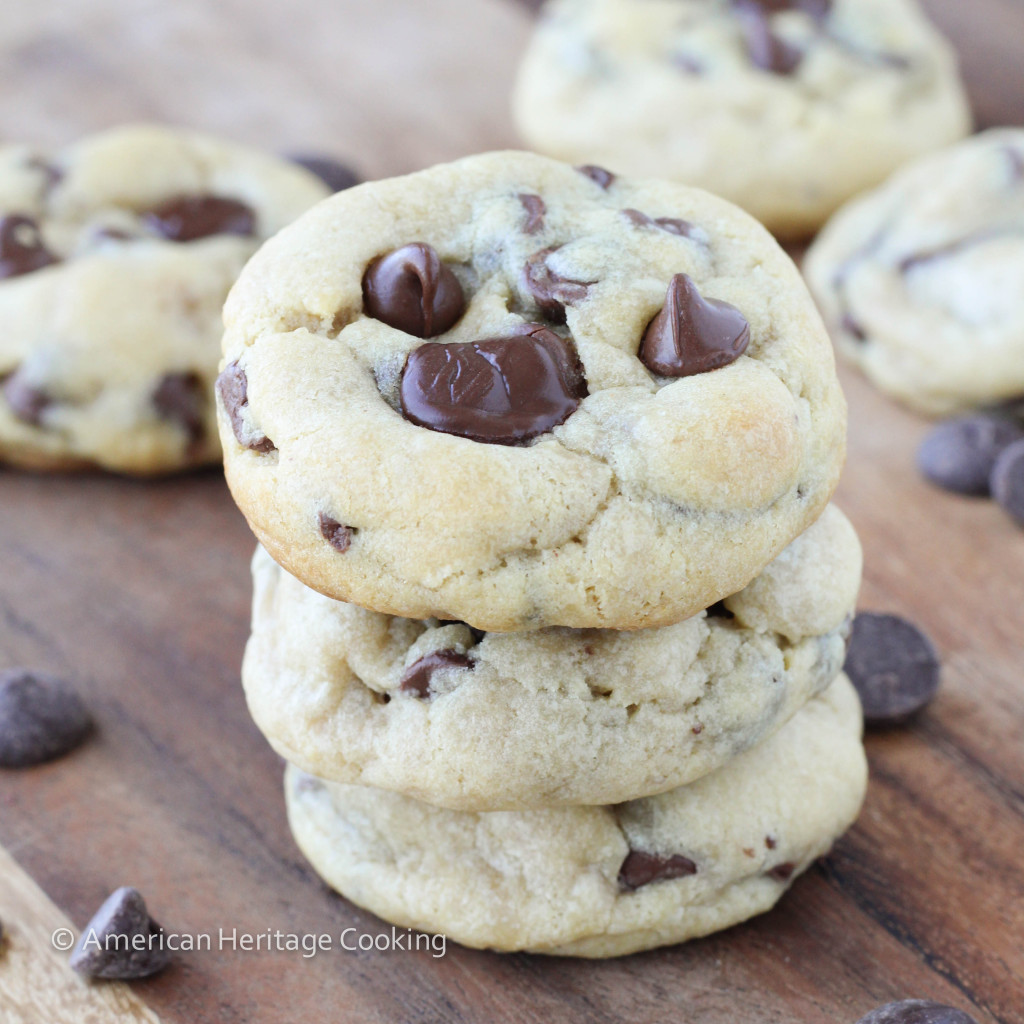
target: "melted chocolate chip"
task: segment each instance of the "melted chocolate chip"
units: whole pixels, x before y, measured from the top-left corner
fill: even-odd
[[[69,684],[53,676],[24,669],[15,669],[0,673],[0,766],[7,768],[24,768],[46,762],[65,755],[80,745],[92,733],[93,721],[85,705]]]
[[[406,333],[421,338],[430,338],[446,332],[459,320],[465,308],[465,300],[461,286],[451,269],[443,262],[435,249],[429,245],[417,242],[402,247],[372,261],[365,271],[362,284],[365,311],[368,315]]]
[[[539,195],[527,193],[521,193],[518,197],[526,213],[526,218],[523,228],[524,233],[531,235],[536,233],[543,229],[546,215],[546,205]]]
[[[775,850],[778,844],[776,838],[772,836],[765,836],[765,846],[770,850]]]
[[[943,422],[932,429],[920,446],[917,453],[917,466],[922,475],[931,482],[946,490],[972,496],[986,496],[990,494],[992,472],[998,458],[1005,449],[1024,438],[1024,429],[1009,419],[989,414],[977,414]]]
[[[269,453],[277,450],[273,442],[264,434],[252,428],[247,424],[242,411],[248,408],[247,385],[247,377],[245,371],[236,361],[226,367],[217,378],[216,388],[230,421],[235,437],[242,446],[261,453]]]
[[[323,538],[336,550],[341,553],[347,552],[351,545],[352,539],[356,531],[351,527],[342,524],[325,513],[321,512],[318,516],[318,527]]]
[[[712,371],[734,362],[748,347],[750,335],[749,324],[736,307],[721,301],[703,298],[688,274],[676,274],[669,285],[665,305],[647,327],[639,351],[639,359],[654,373],[670,377],[683,377]]]
[[[224,234],[251,236],[255,234],[256,221],[254,211],[248,205],[233,199],[210,195],[186,196],[175,197],[142,214],[141,219],[147,226],[166,239],[183,243],[215,235]]]
[[[1006,513],[1019,525],[1024,527],[1024,441],[1017,441],[1002,452],[996,462],[992,472],[991,485],[993,496]]]
[[[200,376],[194,372],[167,373],[160,381],[153,394],[153,403],[158,413],[163,419],[178,424],[188,437],[190,444],[195,444],[203,438],[205,429],[206,386]]]
[[[926,251],[912,254],[903,258],[898,265],[900,271],[905,274],[920,265],[956,255],[976,245],[982,245],[995,239],[1007,235],[1014,235],[1020,233],[1018,228],[1012,226],[987,228]]]
[[[860,1019],[856,1024],[977,1024],[975,1018],[958,1009],[931,1001],[915,999],[889,1003],[869,1013]]]
[[[582,165],[574,168],[580,173],[594,182],[601,188],[606,190],[613,184],[616,179],[616,175],[606,169],[596,165]]]
[[[86,926],[70,957],[70,967],[86,977],[111,980],[131,980],[150,976],[165,968],[170,963],[170,953],[162,939],[164,930],[150,916],[143,897],[135,888],[122,887],[110,895]]]
[[[775,881],[782,882],[788,881],[792,876],[796,868],[796,864],[792,862],[785,862],[771,868],[766,874]]]
[[[664,217],[658,218],[653,218],[635,209],[629,208],[622,211],[624,215],[635,227],[654,227],[682,237],[692,237],[695,230],[694,224],[684,220]]]
[[[547,264],[547,259],[559,247],[550,247],[536,252],[527,259],[523,272],[523,284],[526,290],[533,298],[541,312],[552,322],[561,324],[566,322],[566,307],[584,300],[587,296],[589,287],[596,282],[584,282],[564,277],[553,271]]]
[[[860,696],[866,723],[870,725],[891,725],[900,724],[919,711],[933,699],[939,687],[940,667],[938,656],[930,640],[916,626],[894,615],[862,613],[855,617],[844,669]]]
[[[694,861],[679,854],[669,856],[631,849],[619,870],[618,880],[620,887],[626,890],[635,890],[652,883],[676,879],[696,874],[698,869]]]
[[[738,4],[740,15],[740,27],[743,35],[748,56],[754,66],[769,73],[781,75],[789,75],[798,67],[803,58],[803,52],[775,34],[771,27],[768,14],[762,3],[746,1]]]
[[[41,426],[43,414],[49,406],[53,404],[53,399],[40,389],[28,383],[20,369],[8,377],[3,383],[3,396],[15,417],[23,422],[33,426]]]
[[[399,690],[410,693],[422,699],[428,699],[431,693],[431,684],[434,673],[442,669],[473,669],[473,662],[468,656],[453,649],[445,649],[427,654],[415,662],[405,670],[400,683]]]
[[[330,157],[312,154],[299,154],[288,157],[295,163],[303,167],[315,175],[329,188],[336,193],[352,187],[360,183],[362,179],[352,168]]]
[[[18,214],[11,214],[0,218],[0,279],[15,277],[33,272],[58,262],[58,258],[47,249],[41,235],[38,223],[30,217]]]
[[[588,393],[582,367],[573,344],[541,325],[527,324],[513,335],[467,343],[422,345],[410,354],[403,371],[400,390],[402,411],[407,419],[420,426],[484,443],[520,445],[564,422]]]

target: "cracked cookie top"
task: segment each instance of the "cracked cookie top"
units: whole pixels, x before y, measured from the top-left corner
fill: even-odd
[[[311,173],[282,159],[189,132],[153,126],[135,126],[104,132],[52,153],[17,144],[0,148],[0,461],[51,469],[94,465],[142,476],[216,461],[220,454],[213,399],[222,329],[220,311],[231,284],[257,245],[329,192]]]
[[[939,415],[1024,397],[1024,129],[995,129],[911,165],[874,192],[851,203],[831,221],[806,257],[805,273],[840,349],[883,390],[922,412]]]
[[[253,631],[242,668],[252,717],[281,755],[316,776],[401,792],[436,805],[478,810],[614,803],[688,784],[773,732],[840,673],[860,580],[861,554],[855,531],[839,510],[832,506],[743,590],[705,612],[675,625],[631,632],[553,628],[518,634],[485,633],[463,623],[395,618],[321,596],[284,573],[261,548],[254,559]]]
[[[494,632],[552,626],[637,628],[679,621],[738,591],[821,513],[836,483],[844,454],[845,410],[826,333],[795,267],[761,226],[726,202],[676,184],[627,180],[523,153],[496,153],[349,190],[320,206],[263,247],[244,272],[225,306],[224,368],[219,388],[226,471],[234,496],[270,555],[306,584],[330,596],[398,616],[460,620]]]
[[[538,151],[573,162],[594,161],[626,174],[660,176],[708,189],[743,206],[780,235],[810,234],[842,201],[879,182],[908,159],[962,137],[969,130],[969,113],[951,49],[929,24],[914,0],[553,0],[545,6],[521,68],[514,98],[514,111],[522,136]]]

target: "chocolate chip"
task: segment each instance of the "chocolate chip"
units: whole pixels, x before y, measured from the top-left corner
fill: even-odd
[[[616,179],[616,175],[608,170],[596,165],[581,165],[574,169],[594,182],[601,188],[606,190],[613,184]]]
[[[187,436],[190,444],[194,445],[203,438],[205,427],[205,411],[207,396],[206,385],[195,371],[164,374],[153,394],[153,403],[159,415],[167,421],[178,424]]]
[[[3,381],[3,395],[13,415],[21,421],[33,426],[41,426],[43,414],[54,401],[45,392],[26,381],[23,371],[18,370]]]
[[[30,767],[65,755],[81,744],[93,730],[93,722],[85,705],[75,691],[65,682],[52,676],[23,669],[15,669],[0,673],[0,766],[8,768]]]
[[[844,668],[860,696],[866,722],[870,725],[895,725],[903,722],[919,711],[933,699],[939,686],[940,667],[938,656],[930,640],[912,624],[896,615],[861,613],[855,617]]]
[[[664,307],[647,327],[638,354],[641,361],[654,373],[670,377],[683,377],[712,371],[734,362],[748,347],[750,336],[749,324],[737,308],[722,301],[703,298],[691,278],[685,274],[676,274],[670,283]]]
[[[785,862],[775,866],[766,872],[767,876],[776,881],[781,882],[787,882],[792,876],[796,868],[796,864],[792,862]]]
[[[967,495],[985,496],[991,493],[990,481],[997,458],[1007,447],[1024,438],[1024,429],[1007,419],[987,414],[978,414],[944,422],[932,429],[918,449],[917,464],[919,471],[931,482],[947,490]]]
[[[247,384],[247,375],[237,361],[229,364],[217,378],[216,388],[230,421],[235,437],[242,446],[261,453],[269,453],[277,450],[275,444],[265,435],[247,424],[242,411],[248,408]]]
[[[789,75],[798,67],[803,58],[803,52],[775,34],[770,25],[768,14],[763,3],[746,0],[737,4],[740,15],[740,25],[749,59],[758,69],[774,74]]]
[[[682,237],[692,237],[695,229],[693,224],[684,220],[664,217],[655,219],[635,209],[628,208],[621,211],[635,227],[654,227]]]
[[[1018,525],[1024,526],[1024,441],[1017,441],[1004,450],[997,459],[992,473],[991,482],[992,493],[996,500]]]
[[[860,1019],[856,1024],[977,1024],[976,1019],[958,1009],[931,1001],[915,999],[889,1003],[875,1010]]]
[[[368,315],[406,333],[421,338],[430,338],[448,331],[461,316],[465,307],[465,298],[458,280],[433,247],[424,243],[411,243],[372,261],[365,271],[362,284],[365,309]]]
[[[91,978],[111,980],[129,980],[147,977],[167,968],[171,955],[164,945],[164,931],[150,916],[142,895],[135,888],[121,887],[111,894],[85,927],[70,957],[70,966],[78,973]]]
[[[185,242],[220,234],[251,236],[255,234],[256,222],[255,214],[251,207],[234,199],[210,195],[190,196],[185,195],[173,198],[142,214],[142,220],[150,228],[168,240],[179,242]]]
[[[347,552],[351,545],[352,539],[356,531],[352,528],[341,523],[321,511],[318,516],[318,526],[321,534],[335,550],[341,553]]]
[[[698,869],[694,861],[679,854],[667,856],[637,850],[630,850],[620,868],[618,879],[619,886],[626,890],[635,890],[652,883],[676,879],[696,874]]]
[[[11,214],[0,218],[0,280],[30,273],[59,262],[57,257],[46,248],[38,224],[33,218],[18,214]]]
[[[777,848],[778,843],[776,838],[772,836],[765,836],[765,845],[769,850],[773,850]]]
[[[582,367],[573,344],[541,325],[525,324],[513,335],[467,343],[422,345],[409,355],[402,375],[400,391],[402,411],[408,420],[420,426],[484,443],[520,445],[564,422],[588,393]]]
[[[848,310],[843,315],[841,319],[841,327],[848,333],[858,342],[862,343],[867,340],[867,334],[864,328],[854,317]]]
[[[552,322],[562,324],[566,322],[566,307],[584,300],[587,296],[589,287],[595,282],[584,282],[564,277],[551,269],[547,263],[548,256],[557,251],[558,247],[549,247],[533,254],[526,261],[523,272],[523,286],[535,301],[539,310]]]
[[[399,689],[404,692],[411,693],[420,698],[427,699],[430,695],[432,678],[436,671],[449,668],[456,669],[473,669],[473,662],[468,656],[453,649],[445,649],[430,653],[419,659],[406,669],[400,682]]]
[[[360,184],[361,178],[352,168],[328,156],[309,154],[297,154],[288,156],[295,163],[303,167],[315,175],[329,188],[336,193]]]
[[[546,205],[539,195],[527,193],[520,193],[518,197],[526,213],[526,218],[523,228],[524,233],[531,235],[536,233],[543,229],[546,215]]]

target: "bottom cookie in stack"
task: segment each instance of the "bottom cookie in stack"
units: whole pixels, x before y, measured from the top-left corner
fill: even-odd
[[[469,812],[439,808],[402,795],[366,787],[324,782],[290,766],[285,779],[289,818],[297,842],[318,873],[345,897],[398,925],[442,934],[467,946],[591,957],[617,956],[706,935],[745,920],[772,907],[789,885],[853,823],[863,800],[867,776],[859,701],[849,681],[842,675],[822,694],[813,698],[775,734],[694,783],[661,794],[611,806],[565,807],[520,811]]]

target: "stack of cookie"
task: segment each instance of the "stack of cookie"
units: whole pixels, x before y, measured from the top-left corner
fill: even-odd
[[[361,187],[327,200],[263,247],[244,271],[226,306],[225,362],[218,389],[228,482],[257,536],[253,632],[242,669],[251,711],[272,744],[290,763],[287,791],[293,833],[319,872],[344,895],[393,921],[485,947],[610,956],[706,934],[764,910],[854,820],[866,784],[858,702],[840,667],[860,576],[860,545],[844,516],[828,504],[844,458],[845,410],[826,333],[795,268],[760,225],[728,203],[678,184],[628,180],[531,155],[501,152]]]

